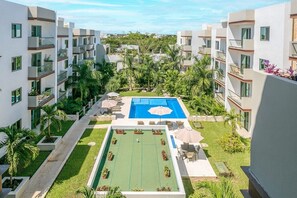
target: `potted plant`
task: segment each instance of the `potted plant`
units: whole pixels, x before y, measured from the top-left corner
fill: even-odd
[[[111,186],[104,185],[103,186],[99,186],[97,189],[97,191],[109,191],[110,187]]]
[[[29,177],[13,177],[18,171],[19,167],[27,167],[31,162],[33,160],[38,156],[39,150],[36,146],[34,142],[36,136],[34,132],[28,129],[18,129],[15,127],[8,127],[4,128],[0,128],[0,132],[4,133],[5,135],[0,143],[0,148],[6,147],[6,160],[9,165],[8,172],[11,178],[3,178],[3,188],[10,188],[13,190],[9,194],[16,196],[20,196],[20,195],[24,190],[28,184]]]
[[[112,144],[114,144],[114,146],[117,142],[117,140],[114,136],[112,139]]]
[[[106,168],[104,168],[102,172],[102,177],[103,179],[107,179],[108,178],[109,170]]]
[[[171,188],[169,187],[164,187],[166,186],[159,188],[157,188],[157,191],[165,191],[163,192],[167,191],[171,191]]]
[[[170,171],[168,166],[164,166],[164,176],[166,177],[170,177]]]
[[[114,156],[112,152],[110,150],[108,153],[108,160],[111,161],[112,161]]]
[[[162,157],[164,161],[167,161],[168,159],[167,155],[165,151],[166,150],[162,150]]]
[[[164,139],[162,137],[161,141],[161,145],[165,145],[166,143]]]
[[[53,62],[53,59],[52,61],[50,54],[49,56],[45,55],[44,60],[44,62]]]
[[[134,134],[143,134],[143,132],[139,129],[137,130],[136,128],[134,131]]]
[[[96,198],[95,191],[94,189],[87,186],[84,186],[83,189],[80,189],[76,191],[76,194],[80,194],[85,198]]]
[[[55,148],[61,140],[62,136],[52,136],[52,129],[54,128],[59,132],[62,128],[61,119],[64,120],[66,119],[66,115],[64,111],[60,110],[57,109],[57,104],[55,104],[50,106],[48,105],[44,106],[40,109],[42,109],[44,113],[41,117],[40,121],[41,125],[40,127],[41,133],[46,136],[45,137],[41,139],[41,141],[37,144],[41,151],[42,150],[51,150],[55,149]]]

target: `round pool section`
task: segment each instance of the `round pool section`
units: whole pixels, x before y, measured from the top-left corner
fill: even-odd
[[[181,119],[185,119],[186,117],[177,99],[175,98],[132,98],[130,111],[129,116],[129,118],[148,118],[159,119],[160,117],[159,115],[154,115],[149,113],[148,110],[153,107],[161,106],[170,108],[172,110],[171,114],[161,116],[162,120],[163,118],[176,119],[180,118]]]

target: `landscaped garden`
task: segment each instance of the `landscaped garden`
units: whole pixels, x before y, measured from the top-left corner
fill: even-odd
[[[95,157],[96,157],[98,153],[106,133],[106,129],[87,129],[84,133],[76,146],[67,161],[54,183],[47,195],[48,198],[65,197],[76,197],[76,191],[87,184],[88,179],[93,167],[95,161]],[[97,143],[93,146],[87,144],[91,142]]]
[[[140,90],[135,90],[133,91],[122,91],[120,92],[120,96],[124,97],[124,96],[128,97],[126,96],[140,96],[145,97],[158,96],[158,94],[154,92],[144,92]]]

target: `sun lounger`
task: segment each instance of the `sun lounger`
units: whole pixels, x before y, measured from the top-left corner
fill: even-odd
[[[225,176],[232,176],[232,172],[229,170],[224,162],[216,162],[215,164],[217,169],[218,169],[220,175]]]
[[[153,121],[149,121],[149,125],[154,125],[157,124]]]
[[[176,121],[176,123],[178,127],[179,128],[183,128],[184,126],[184,122],[180,121]]]
[[[204,128],[201,122],[196,121],[194,122],[193,123],[194,127],[198,129],[203,129]]]
[[[142,121],[138,121],[137,124],[140,125],[144,125],[144,122]]]

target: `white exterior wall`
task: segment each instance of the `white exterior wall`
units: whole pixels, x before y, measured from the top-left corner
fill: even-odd
[[[28,22],[28,11],[26,6],[21,5],[5,1],[0,1],[0,13],[3,15],[0,18],[1,31],[0,44],[0,63],[1,67],[0,78],[0,127],[4,127],[13,124],[20,119],[22,119],[22,127],[26,128],[30,128],[30,120],[27,115],[28,115],[28,97],[27,93],[28,63],[27,53],[28,43],[28,28],[27,30]],[[22,101],[16,104],[12,105],[11,102],[11,92],[19,88],[22,87]],[[22,70],[12,72],[11,62],[12,58],[18,56],[22,56]],[[22,24],[22,38],[12,38],[12,23],[17,23]],[[11,14],[13,10],[13,15]]]
[[[277,65],[280,69],[287,69],[290,67],[289,56],[289,45],[291,38],[292,27],[291,23],[290,14],[290,2],[271,6],[257,9],[255,11],[255,31],[254,38],[255,46],[254,44],[255,51],[254,60],[254,64],[253,66],[254,70],[259,70],[259,58],[263,59],[268,60],[272,63]],[[260,27],[266,27],[270,27],[270,41],[260,41]]]

